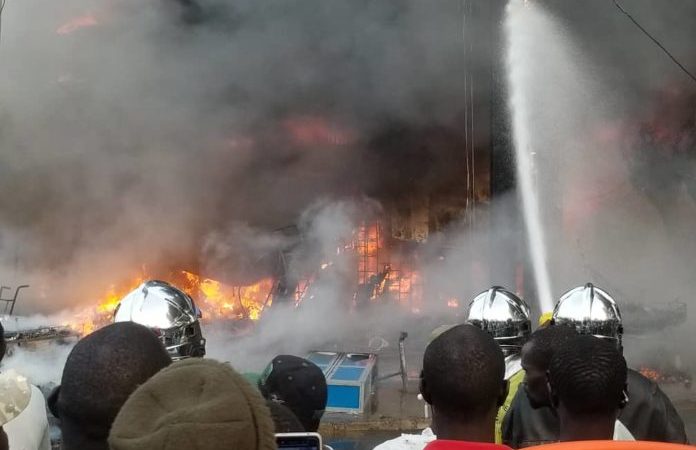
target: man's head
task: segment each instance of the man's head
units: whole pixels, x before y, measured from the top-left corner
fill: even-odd
[[[527,304],[518,296],[502,287],[495,286],[476,296],[470,304],[466,322],[475,326],[491,334],[500,346],[505,356],[519,354],[521,348],[528,338],[531,331],[530,310]]]
[[[441,435],[448,423],[470,424],[477,425],[481,432],[493,434],[494,422],[497,407],[504,402],[507,392],[507,384],[504,379],[505,365],[503,353],[493,338],[486,332],[472,325],[467,324],[456,326],[443,333],[431,342],[425,350],[420,390],[424,398],[433,408],[433,426],[437,434]],[[458,440],[479,440],[474,438],[463,439]]]
[[[62,377],[62,384],[49,396],[49,407],[54,415],[60,418],[64,444],[63,448],[72,448],[90,441],[106,443],[110,427],[121,407],[136,388],[162,369],[170,364],[171,360],[164,346],[151,330],[143,326],[130,322],[123,322],[107,326],[81,339],[75,346],[67,358]],[[72,441],[81,443],[72,445]]]
[[[577,336],[567,342],[565,346],[553,354],[550,365],[548,378],[552,404],[558,410],[561,424],[581,421],[586,424],[603,423],[613,429],[613,424],[620,410],[626,403],[627,364],[624,358],[615,345],[608,341],[591,336]]]
[[[552,325],[565,325],[574,327],[579,334],[595,336],[610,341],[622,352],[622,338],[623,332],[622,317],[617,304],[613,297],[606,291],[589,283],[582,286],[572,289],[561,296],[554,309],[553,314]]]
[[[114,422],[108,441],[111,450],[185,450],[194,449],[217,450],[237,449],[252,450],[276,450],[273,420],[264,399],[254,387],[228,365],[209,359],[192,358],[177,362],[155,375],[136,390],[125,403]]]
[[[521,360],[522,367],[525,371],[524,386],[531,405],[535,409],[546,406],[550,406],[547,384],[547,373],[553,354],[570,340],[578,335],[574,328],[566,326],[550,326],[536,330],[531,336],[530,340],[522,347]]]
[[[258,383],[259,389],[265,398],[282,404],[289,408],[301,422],[307,432],[317,431],[327,403],[327,386],[325,377],[322,370],[309,360],[291,355],[277,355],[267,367]]]

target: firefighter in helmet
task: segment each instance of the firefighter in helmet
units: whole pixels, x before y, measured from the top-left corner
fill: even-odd
[[[117,306],[114,315],[114,322],[132,321],[152,329],[158,336],[166,348],[172,359],[181,359],[191,357],[203,357],[205,353],[205,347],[206,341],[203,337],[200,324],[201,313],[191,297],[181,290],[166,282],[157,280],[151,280],[145,282],[124,297]]]
[[[627,401],[618,418],[636,440],[667,442],[685,444],[687,440],[683,422],[668,397],[660,390],[659,386],[636,371],[629,369],[627,383]],[[605,290],[588,283],[569,291],[560,298],[554,309],[552,318],[549,326],[571,326],[580,334],[591,335],[614,342],[618,349],[622,350],[623,323],[617,303]],[[524,389],[519,389],[511,407],[504,419],[502,430],[503,442],[515,448],[558,441],[559,426],[557,417],[549,407],[533,408]]]
[[[524,372],[521,366],[520,351],[531,333],[530,308],[520,297],[502,287],[494,286],[474,298],[470,304],[467,318],[467,322],[491,334],[501,348],[505,356],[506,369],[505,378],[509,384],[509,391],[504,403],[499,409],[496,419],[496,442],[501,444],[502,440],[501,430],[502,422],[524,377]]]
[[[491,334],[500,346],[505,356],[506,367],[505,378],[508,382],[509,388],[508,394],[496,417],[495,434],[496,442],[500,444],[502,437],[500,433],[502,420],[514,397],[516,391],[525,376],[521,368],[520,351],[530,334],[530,310],[527,304],[515,294],[501,287],[495,286],[475,297],[470,303],[466,322]],[[377,450],[405,449],[418,450],[423,448],[436,437],[430,428],[426,428],[421,434],[404,434],[394,439],[385,442],[372,449]],[[432,340],[457,324],[448,324],[436,328],[431,334]]]

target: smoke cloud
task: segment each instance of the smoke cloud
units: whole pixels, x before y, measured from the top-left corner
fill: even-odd
[[[198,2],[163,0],[148,2],[71,0],[57,4],[43,0],[9,2],[3,14],[0,86],[0,237],[1,279],[6,283],[30,282],[35,288],[30,298],[23,298],[20,312],[49,311],[89,301],[104,286],[132,276],[133,269],[144,265],[154,271],[175,267],[208,266],[207,251],[215,257],[217,235],[243,232],[245,227],[271,230],[295,224],[302,213],[321,196],[337,198],[364,194],[380,198],[384,174],[407,173],[410,178],[397,181],[407,186],[422,186],[428,167],[452,172],[437,154],[413,154],[402,157],[399,147],[375,156],[369,143],[387,127],[442,127],[460,135],[456,121],[461,110],[461,4],[457,1],[442,2],[436,8],[414,1],[386,2],[238,1],[202,0]]]
[[[302,272],[332,251],[361,217],[402,196],[422,191],[456,197],[449,188],[465,177],[461,162],[462,113],[465,106],[463,22],[465,9],[462,1],[289,1],[285,0],[115,1],[97,3],[86,1],[9,0],[3,14],[0,83],[0,282],[9,285],[31,283],[33,291],[18,303],[17,313],[50,313],[93,302],[105,287],[132,277],[144,265],[152,272],[190,268],[236,282],[260,277],[278,263],[267,255],[289,248],[291,271]],[[690,302],[695,284],[690,274],[696,217],[692,178],[649,164],[641,166],[635,150],[641,124],[659,115],[660,93],[674,88],[693,92],[679,71],[606,0],[576,2],[531,0],[511,17],[514,39],[522,39],[519,60],[529,65],[532,150],[554,298],[566,290],[590,280],[616,294],[620,303]],[[389,334],[411,322],[390,312],[342,317],[347,292],[340,288],[346,269],[336,262],[331,279],[315,286],[325,308],[308,303],[296,317],[274,311],[260,323],[263,337],[241,338],[229,345],[229,330],[212,325],[207,330],[211,355],[244,366],[256,351],[309,349],[330,334],[337,341],[366,329]],[[464,303],[445,320],[458,320],[467,300],[494,282],[514,287],[515,277],[501,276],[495,269],[521,257],[503,252],[491,255],[491,243],[503,236],[522,236],[523,223],[493,224],[485,201],[468,219],[432,236],[422,252],[422,271],[434,286],[424,307],[452,296]],[[625,1],[627,8],[692,69],[696,65],[691,47],[696,7],[691,0]],[[309,241],[309,255],[291,251],[298,235]],[[341,200],[350,197],[376,199],[356,206]],[[476,53],[470,61],[479,65],[486,55]],[[515,205],[515,195],[494,201]]]

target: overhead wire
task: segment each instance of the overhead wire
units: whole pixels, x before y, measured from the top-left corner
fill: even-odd
[[[696,76],[689,71],[684,65],[673,56],[671,52],[664,47],[661,43],[638,22],[619,2],[618,0],[613,0],[613,2],[618,9],[627,17],[631,20],[632,23],[658,46],[680,69],[696,83]]]

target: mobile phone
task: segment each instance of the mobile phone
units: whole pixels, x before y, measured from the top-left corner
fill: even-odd
[[[276,438],[277,448],[287,450],[322,450],[322,441],[321,436],[317,433],[305,432],[303,433],[276,433]]]

